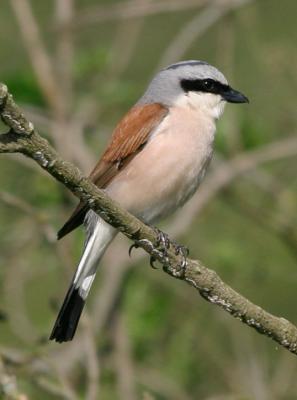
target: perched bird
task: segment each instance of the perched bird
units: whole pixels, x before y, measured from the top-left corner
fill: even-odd
[[[92,171],[89,177],[99,188],[104,190],[123,207],[146,223],[151,224],[169,215],[182,205],[193,195],[202,179],[212,156],[216,122],[223,112],[226,102],[235,103],[245,103],[249,100],[241,93],[231,88],[223,74],[214,67],[203,61],[190,60],[173,64],[162,70],[154,77],[144,94],[117,125],[107,148],[99,161]],[[49,339],[61,342],[72,340],[76,330],[82,310],[94,279],[100,259],[117,233],[116,229],[111,226],[90,209],[87,204],[80,202],[70,218],[58,233],[58,240],[83,223],[86,231],[86,240],[82,256]]]

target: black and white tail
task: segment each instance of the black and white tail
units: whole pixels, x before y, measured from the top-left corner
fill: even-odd
[[[117,233],[117,231],[94,213],[93,211],[89,211],[85,221],[87,236],[83,254],[72,282],[65,298],[50,336],[50,340],[54,340],[61,343],[72,340],[74,336],[85,302],[96,274],[98,264],[107,247]]]

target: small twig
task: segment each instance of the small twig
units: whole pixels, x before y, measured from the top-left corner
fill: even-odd
[[[30,4],[28,0],[11,0],[11,5],[15,14],[22,35],[21,36],[24,42],[25,47],[27,51],[39,85],[46,101],[52,110],[59,111],[59,88],[54,72],[52,63],[41,37],[38,24],[35,18]]]
[[[137,366],[136,373],[137,379],[139,383],[145,387],[154,388],[154,391],[161,394],[162,398],[184,400],[190,400],[190,397],[180,386],[176,380],[169,378],[160,372],[160,370],[156,370],[148,368],[142,368],[141,366]],[[143,396],[143,400],[149,400],[153,398],[151,393],[147,393],[147,395]]]
[[[63,160],[51,146],[34,129],[32,124],[23,115],[8,93],[5,85],[0,84],[0,114],[3,121],[11,129],[8,134],[0,135],[0,152],[5,152],[8,146],[11,152],[19,152],[33,159],[44,169],[69,189],[79,198],[86,203],[105,220],[127,236],[163,264],[164,270],[172,276],[183,280],[198,290],[203,298],[210,302],[219,306],[233,316],[262,334],[266,335],[293,353],[297,355],[297,328],[284,318],[279,318],[271,314],[252,303],[223,282],[215,272],[203,266],[201,262],[189,259],[187,261],[187,265],[184,275],[180,275],[180,266],[183,260],[182,256],[176,255],[174,249],[170,245],[166,257],[155,245],[158,241],[158,236],[154,230],[144,224],[135,217],[123,209],[104,192],[83,176],[75,166]],[[19,144],[14,151],[10,143]]]
[[[286,138],[268,144],[255,150],[243,152],[228,160],[219,163],[209,174],[205,179],[194,198],[186,205],[182,211],[179,211],[174,220],[173,227],[178,227],[178,231],[182,232],[189,226],[193,219],[193,215],[197,215],[217,194],[237,178],[254,170],[263,164],[277,160],[292,157],[297,157],[297,138],[294,133]],[[173,229],[174,235],[176,234],[176,229]]]
[[[94,334],[94,330],[89,317],[86,313],[83,317],[84,335],[84,344],[83,348],[86,359],[86,370],[88,379],[87,386],[87,392],[85,398],[87,400],[94,400],[98,399],[99,395],[100,370],[97,356],[96,341]]]
[[[133,368],[132,357],[132,351],[130,342],[122,310],[119,310],[116,316],[114,335],[115,348],[114,351],[115,366],[117,373],[118,397],[123,400],[135,400],[136,398],[134,376],[135,376]]]
[[[158,69],[164,68],[167,65],[177,60],[182,59],[184,55],[192,44],[220,19],[224,17],[230,11],[246,4],[252,0],[216,0],[207,3],[204,9],[192,18],[177,34],[165,50],[157,68]]]
[[[51,398],[69,400],[78,400],[78,399],[73,393],[68,391],[65,387],[59,385],[53,382],[49,379],[47,377],[41,376],[35,376],[33,380],[35,384],[41,388],[50,395],[55,397]]]
[[[0,202],[2,202],[10,207],[13,207],[29,215],[33,219],[36,224],[38,228],[42,233],[48,242],[53,243],[51,242],[56,242],[56,235],[54,230],[52,226],[48,224],[46,219],[44,215],[40,213],[24,200],[17,197],[16,196],[4,191],[0,191]]]
[[[19,392],[16,377],[10,373],[8,373],[5,369],[4,363],[3,362],[1,358],[0,359],[0,398],[2,399],[13,400],[28,400],[28,397],[24,394]]]
[[[65,114],[69,114],[71,102],[73,98],[73,67],[74,49],[72,33],[70,29],[68,28],[73,19],[74,11],[74,0],[55,0],[56,10],[56,20],[59,27],[56,43],[57,50],[56,53],[56,68],[62,90],[61,95],[63,98],[62,104],[63,104]]]
[[[90,7],[80,13],[77,17],[75,23],[72,27],[74,30],[83,25],[89,25],[93,23],[118,19],[127,19],[164,13],[180,11],[199,7],[204,4],[209,0],[185,0],[181,2],[180,0],[170,0],[148,1],[128,0],[129,1],[111,5],[108,7],[95,5],[97,6]]]

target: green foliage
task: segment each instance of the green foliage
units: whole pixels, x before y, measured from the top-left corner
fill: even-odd
[[[33,104],[37,105],[44,106],[44,100],[32,71],[21,70],[23,71],[18,71],[14,74],[10,74],[4,79],[11,92],[14,93],[15,98],[18,102],[23,103]]]

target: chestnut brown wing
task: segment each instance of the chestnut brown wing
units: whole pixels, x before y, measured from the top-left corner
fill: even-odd
[[[92,171],[89,177],[99,188],[104,188],[109,184],[119,171],[123,169],[143,147],[147,141],[151,133],[160,123],[167,114],[169,110],[160,104],[156,103],[144,105],[134,106],[124,117],[115,128],[109,144],[101,158]],[[58,232],[58,240],[83,223],[86,214],[89,208],[85,203],[80,202],[69,219]]]

